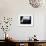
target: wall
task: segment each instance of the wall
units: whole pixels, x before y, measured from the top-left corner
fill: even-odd
[[[3,16],[9,17],[13,17],[13,20],[12,25],[10,31],[7,32],[13,35],[14,38],[15,36],[17,40],[26,40],[30,38],[28,37],[32,37],[35,33],[36,34],[38,39],[41,40],[46,40],[45,35],[46,34],[45,31],[46,27],[45,29],[46,25],[45,27],[45,17],[46,13],[44,12],[46,12],[46,8],[43,7],[42,9],[42,7],[38,8],[34,8],[30,6],[28,0],[0,0],[0,16],[4,17]],[[23,15],[28,14],[29,16],[29,14],[34,16],[34,18],[33,22],[34,22],[32,27],[28,27],[30,26],[26,27],[22,26],[24,27],[18,26],[18,20],[17,22],[18,18],[17,17],[21,14],[25,14]],[[0,38],[1,39],[2,39],[2,35]],[[2,32],[2,31],[1,30],[1,32]]]

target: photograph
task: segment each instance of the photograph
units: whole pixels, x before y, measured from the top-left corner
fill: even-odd
[[[20,16],[20,24],[31,24],[31,16]]]

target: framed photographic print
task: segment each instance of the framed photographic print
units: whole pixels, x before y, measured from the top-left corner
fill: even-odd
[[[18,22],[19,26],[33,26],[33,16],[31,15],[19,15],[18,18]]]

